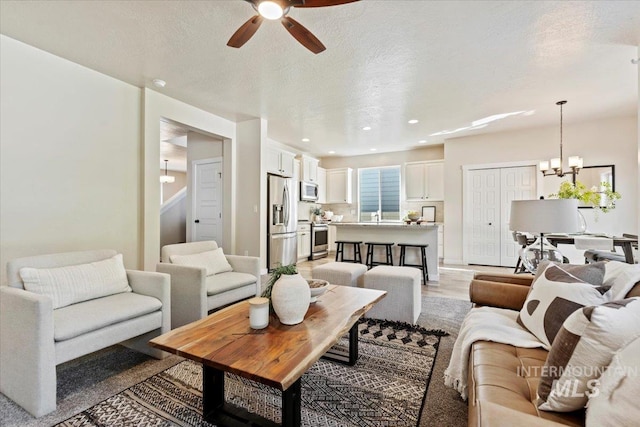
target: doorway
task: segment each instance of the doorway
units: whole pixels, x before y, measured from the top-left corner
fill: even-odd
[[[165,245],[201,240],[215,240],[219,246],[223,246],[223,227],[224,217],[222,208],[223,190],[222,180],[223,160],[223,141],[202,131],[168,119],[160,118],[160,129],[161,196],[160,219],[160,248]]]
[[[519,247],[513,238],[512,232],[509,228],[509,217],[511,201],[516,200],[535,199],[537,194],[537,181],[536,166],[527,166],[468,168],[465,172],[465,199],[464,219],[466,240],[463,255],[465,263],[472,264],[511,267],[516,265]]]

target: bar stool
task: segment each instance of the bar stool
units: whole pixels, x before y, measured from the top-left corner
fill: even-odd
[[[425,285],[427,284],[428,278],[428,271],[426,255],[426,249],[428,246],[428,244],[406,244],[400,243],[397,245],[401,248],[400,253],[400,257],[399,266],[403,266],[416,267],[422,269],[422,277]],[[421,264],[407,264],[405,260],[407,247],[414,248],[419,248],[421,253]]]
[[[370,270],[373,266],[382,265],[388,265],[393,266],[392,246],[396,243],[380,242],[364,242],[367,246],[366,264]],[[377,246],[384,246],[386,250],[386,257],[385,261],[374,261],[374,248]]]
[[[336,240],[336,251],[335,262],[343,262],[362,263],[360,247],[363,241],[354,241],[340,240]],[[354,258],[352,259],[344,259],[344,245],[352,244],[353,248]]]

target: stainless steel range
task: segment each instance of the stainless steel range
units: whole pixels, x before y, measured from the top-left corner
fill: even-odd
[[[325,223],[311,223],[311,254],[308,260],[314,260],[328,256],[328,225]]]

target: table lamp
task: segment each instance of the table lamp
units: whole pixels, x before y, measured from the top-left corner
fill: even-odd
[[[528,271],[535,274],[541,261],[546,260],[562,263],[563,259],[562,253],[544,237],[544,233],[573,233],[579,231],[578,217],[577,213],[578,203],[577,199],[542,199],[538,200],[519,200],[511,202],[509,229],[513,231],[526,232],[539,236],[531,245],[524,249],[521,255],[522,262]]]

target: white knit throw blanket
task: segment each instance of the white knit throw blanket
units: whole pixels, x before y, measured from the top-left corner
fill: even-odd
[[[468,395],[467,391],[468,365],[471,347],[474,342],[482,340],[512,345],[525,348],[544,347],[542,343],[532,334],[518,324],[516,320],[518,315],[518,311],[489,307],[473,308],[465,318],[454,346],[449,365],[444,374],[445,385],[455,389],[460,393],[462,398],[466,400]]]

